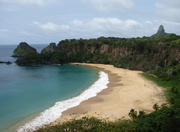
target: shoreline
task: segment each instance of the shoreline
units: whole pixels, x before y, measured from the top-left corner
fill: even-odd
[[[98,72],[98,79],[86,89],[84,90],[78,95],[68,99],[56,102],[54,105],[40,113],[40,114],[31,120],[27,122],[23,125],[18,127],[16,130],[18,132],[29,132],[34,131],[42,127],[47,126],[51,123],[53,122],[60,117],[61,117],[62,113],[63,112],[69,109],[77,106],[82,102],[89,99],[90,98],[94,97],[100,92],[104,89],[108,88],[107,85],[109,83],[109,79],[107,74],[105,72],[99,71]]]
[[[96,117],[96,118],[105,120],[110,121],[115,121],[121,119],[129,119],[129,118],[128,114],[131,109],[135,109],[139,111],[142,110],[148,113],[152,112],[153,110],[153,106],[156,102],[159,105],[166,103],[166,99],[164,91],[164,89],[151,81],[144,78],[140,75],[141,71],[134,71],[126,69],[118,68],[115,67],[111,65],[99,64],[77,63],[72,63],[70,64],[76,65],[80,65],[87,66],[93,68],[95,68],[108,74],[109,78],[109,81],[108,88],[104,90],[97,94],[97,96],[91,98],[80,103],[79,105],[62,112],[62,116],[60,117],[55,121],[49,124],[51,125],[55,125],[64,123],[64,122],[76,119],[80,119],[84,117]]]

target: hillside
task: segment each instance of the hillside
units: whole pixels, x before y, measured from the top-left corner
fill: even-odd
[[[180,43],[179,45],[180,36],[173,35],[163,38],[150,38],[146,37],[142,38],[133,38],[129,39],[123,38],[106,38],[102,37],[97,39],[91,39],[87,40],[83,39],[75,40],[76,39],[69,40],[65,40],[61,41],[58,45],[50,45],[42,50],[41,54],[35,53],[37,54],[30,54],[23,57],[17,60],[17,64],[21,65],[42,64],[61,64],[71,62],[84,62],[99,63],[112,64],[118,67],[133,69],[143,70],[144,71],[148,70],[157,66],[169,66],[180,62]]]

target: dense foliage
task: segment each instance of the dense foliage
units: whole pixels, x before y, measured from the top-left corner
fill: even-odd
[[[21,57],[26,55],[33,54],[37,52],[36,49],[30,46],[25,42],[21,42],[14,51],[13,53],[13,57]]]
[[[149,37],[137,38],[118,38],[108,37],[110,38],[101,37],[97,39],[88,39],[90,40],[83,39],[75,40],[77,39],[66,40],[62,40],[57,46],[50,44],[48,47],[44,48],[41,54],[36,53],[24,56],[17,60],[17,64],[22,65],[31,65],[36,63],[39,64],[59,64],[71,62],[86,62],[95,63],[112,64],[118,67],[147,71],[157,67],[158,66],[162,67],[167,66],[174,65],[174,63],[178,63],[179,60],[175,60],[180,58],[176,58],[176,54],[180,53],[180,37],[173,34],[163,38],[153,38]],[[178,49],[178,51],[175,50]]]
[[[45,54],[33,53],[26,55],[22,57],[19,57],[16,62],[19,65],[24,66],[28,66],[26,65],[31,66],[35,65],[48,64],[62,64],[67,63],[67,62],[63,54],[62,53],[54,52],[55,53]]]

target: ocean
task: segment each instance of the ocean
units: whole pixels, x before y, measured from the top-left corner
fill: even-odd
[[[108,83],[108,78],[107,74],[85,66],[69,65],[57,66],[59,65],[45,65],[34,67],[20,67],[14,63],[10,65],[0,64],[0,132],[14,132],[18,129],[18,132],[25,132],[29,130],[34,130],[41,126],[49,123],[61,116],[61,113],[69,108],[76,106],[81,102],[89,98],[96,96],[96,94],[106,88]],[[17,59],[11,57],[13,51],[16,47],[16,45],[0,45],[0,61],[9,61],[13,62]],[[32,45],[40,52],[46,45]]]

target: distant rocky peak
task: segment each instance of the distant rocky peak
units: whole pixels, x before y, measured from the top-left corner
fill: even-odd
[[[157,37],[155,38],[160,37],[165,37],[171,34],[166,33],[163,25],[160,25],[156,34],[155,34],[150,37]]]
[[[160,25],[158,30],[157,33],[165,33],[164,26],[162,25]]]

